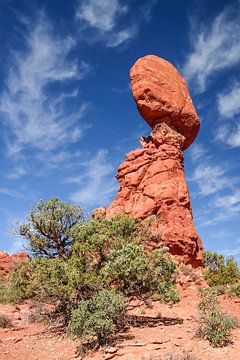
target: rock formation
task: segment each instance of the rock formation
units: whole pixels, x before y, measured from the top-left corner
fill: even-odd
[[[130,74],[133,96],[141,115],[152,128],[151,134],[148,138],[141,137],[142,148],[131,152],[126,155],[126,161],[119,167],[117,177],[120,187],[117,196],[106,212],[107,218],[119,213],[129,214],[136,218],[144,219],[151,218],[151,228],[154,235],[148,243],[151,249],[163,246],[167,246],[178,262],[182,262],[196,267],[202,264],[202,245],[193,223],[193,217],[189,194],[184,172],[184,161],[183,152],[194,140],[197,135],[200,124],[185,82],[174,66],[165,60],[151,55],[138,60],[132,68]]]
[[[15,254],[11,255],[13,256],[8,255],[8,253],[0,250],[0,277],[8,275],[8,273],[16,267],[20,262],[24,262],[28,261],[29,257],[26,252],[22,252]]]

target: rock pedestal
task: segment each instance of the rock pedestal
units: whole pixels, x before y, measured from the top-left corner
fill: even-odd
[[[155,56],[151,55],[138,60],[131,69],[130,74],[133,96],[139,111],[143,118],[152,128],[151,135],[147,138],[141,137],[142,148],[131,152],[126,155],[126,161],[119,167],[117,177],[120,187],[117,196],[105,213],[108,218],[120,213],[129,214],[136,218],[144,219],[151,218],[151,230],[154,236],[150,239],[148,244],[152,249],[164,246],[168,246],[171,254],[175,256],[176,260],[196,267],[202,265],[202,244],[194,226],[192,210],[188,189],[184,173],[184,161],[183,152],[194,140],[198,132],[200,123],[185,82],[174,66],[165,60]]]
[[[131,152],[126,155],[126,161],[119,167],[117,177],[120,187],[116,198],[107,210],[107,216],[112,217],[118,213],[129,214],[136,218],[145,219],[151,217],[151,228],[154,236],[146,245],[154,250],[164,245],[169,247],[170,253],[174,255],[177,261],[189,264],[195,267],[200,266],[202,262],[202,245],[193,223],[193,217],[188,188],[186,182],[184,174],[184,160],[181,145],[183,141],[183,137],[163,123],[154,125],[152,133],[147,139],[143,138],[141,140],[143,148]]]

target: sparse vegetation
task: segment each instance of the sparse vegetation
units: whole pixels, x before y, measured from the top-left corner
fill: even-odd
[[[164,356],[163,360],[199,360],[199,358],[198,358],[193,354],[191,354],[187,352],[183,351],[183,352],[179,354],[178,352],[178,354],[174,353],[170,353]]]
[[[37,323],[46,321],[47,317],[47,313],[42,304],[37,304],[37,305],[31,308],[28,314],[27,319],[29,323]]]
[[[240,297],[240,282],[237,283],[232,285],[231,285],[228,290],[228,294],[231,296],[233,296]]]
[[[220,304],[217,297],[217,293],[215,289],[209,288],[204,288],[200,293],[200,300],[198,308],[199,308],[199,314],[197,335],[209,341],[211,345],[216,347],[221,346],[227,345],[231,340],[231,330],[237,326],[237,323],[235,319],[223,313],[220,307]]]
[[[55,258],[57,257],[64,260],[71,254],[71,248],[73,240],[70,234],[72,227],[79,222],[83,221],[84,217],[83,210],[77,206],[69,204],[56,198],[53,198],[48,201],[40,200],[30,211],[26,222],[24,223],[17,224],[15,231],[17,235],[24,237],[29,242],[29,249],[34,256],[41,256],[49,258]]]
[[[180,353],[172,352],[167,354],[162,357],[161,355],[153,355],[151,354],[147,356],[142,355],[141,360],[200,360],[194,355],[184,351]]]
[[[12,328],[13,326],[12,322],[8,316],[4,314],[0,313],[0,328]]]
[[[73,335],[87,340],[97,338],[98,343],[102,345],[113,332],[121,328],[124,322],[125,305],[128,296],[134,296],[141,297],[145,300],[151,297],[166,302],[175,302],[179,300],[176,288],[176,266],[167,253],[168,249],[164,248],[154,251],[150,255],[145,251],[144,243],[150,236],[148,223],[142,224],[137,220],[125,215],[119,215],[111,219],[83,221],[82,210],[53,198],[49,201],[40,201],[30,213],[28,223],[20,225],[19,229],[20,234],[28,239],[31,250],[34,256],[27,263],[22,263],[14,270],[10,274],[7,280],[1,284],[0,296],[4,296],[5,301],[14,303],[30,298],[45,302],[49,301],[57,304],[53,316],[57,314],[58,319],[62,319],[63,326]],[[33,322],[42,314],[32,314]]]
[[[154,295],[164,302],[174,301],[175,302],[179,300],[175,287],[176,281],[176,265],[166,254],[168,248],[164,248],[152,252],[151,256],[147,257],[144,252],[143,245],[129,244],[120,249],[114,249],[110,251],[108,260],[104,270],[106,276],[109,281],[114,283],[120,291],[122,291],[127,295],[138,295],[145,294]]]
[[[80,301],[77,308],[73,310],[68,328],[69,332],[77,337],[81,337],[85,340],[92,340],[92,338],[97,337],[98,343],[101,345],[105,344],[107,338],[113,331],[114,324],[117,330],[124,321],[125,311],[125,303],[124,296],[120,293],[113,290],[102,290],[89,300],[84,300]]]
[[[220,255],[215,252],[206,251],[204,254],[204,265],[206,270],[204,275],[207,282],[209,286],[224,285],[230,285],[234,284],[238,282],[240,278],[240,272],[238,266],[231,255],[225,262],[223,255]]]

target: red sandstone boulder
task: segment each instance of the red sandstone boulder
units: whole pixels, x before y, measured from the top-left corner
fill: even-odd
[[[194,107],[185,81],[174,66],[166,60],[153,55],[148,55],[138,60],[131,69],[130,76],[133,96],[136,102],[139,112],[152,128],[156,121],[161,122],[162,120],[175,130],[184,136],[183,149],[186,149],[193,141],[197,135],[200,124],[197,114]]]
[[[8,273],[16,267],[19,263],[28,261],[29,259],[29,257],[27,253],[26,252],[22,252],[15,254],[11,255],[13,256],[8,255],[8,253],[4,251],[0,250],[0,276],[4,276],[8,275]]]

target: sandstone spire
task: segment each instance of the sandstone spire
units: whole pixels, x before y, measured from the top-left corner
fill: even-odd
[[[202,264],[202,245],[193,223],[193,217],[189,194],[184,172],[184,161],[183,152],[194,140],[198,132],[200,123],[184,80],[174,66],[165,60],[153,55],[149,55],[138,60],[131,69],[130,74],[133,96],[139,111],[142,116],[152,129],[151,135],[147,138],[141,137],[142,148],[131,152],[126,155],[126,161],[119,167],[117,177],[120,187],[115,199],[106,212],[106,216],[112,216],[118,213],[125,213],[141,219],[152,218],[152,230],[156,236],[148,245],[152,248],[157,248],[164,245],[168,246],[171,252],[179,262],[189,263],[196,267]]]

